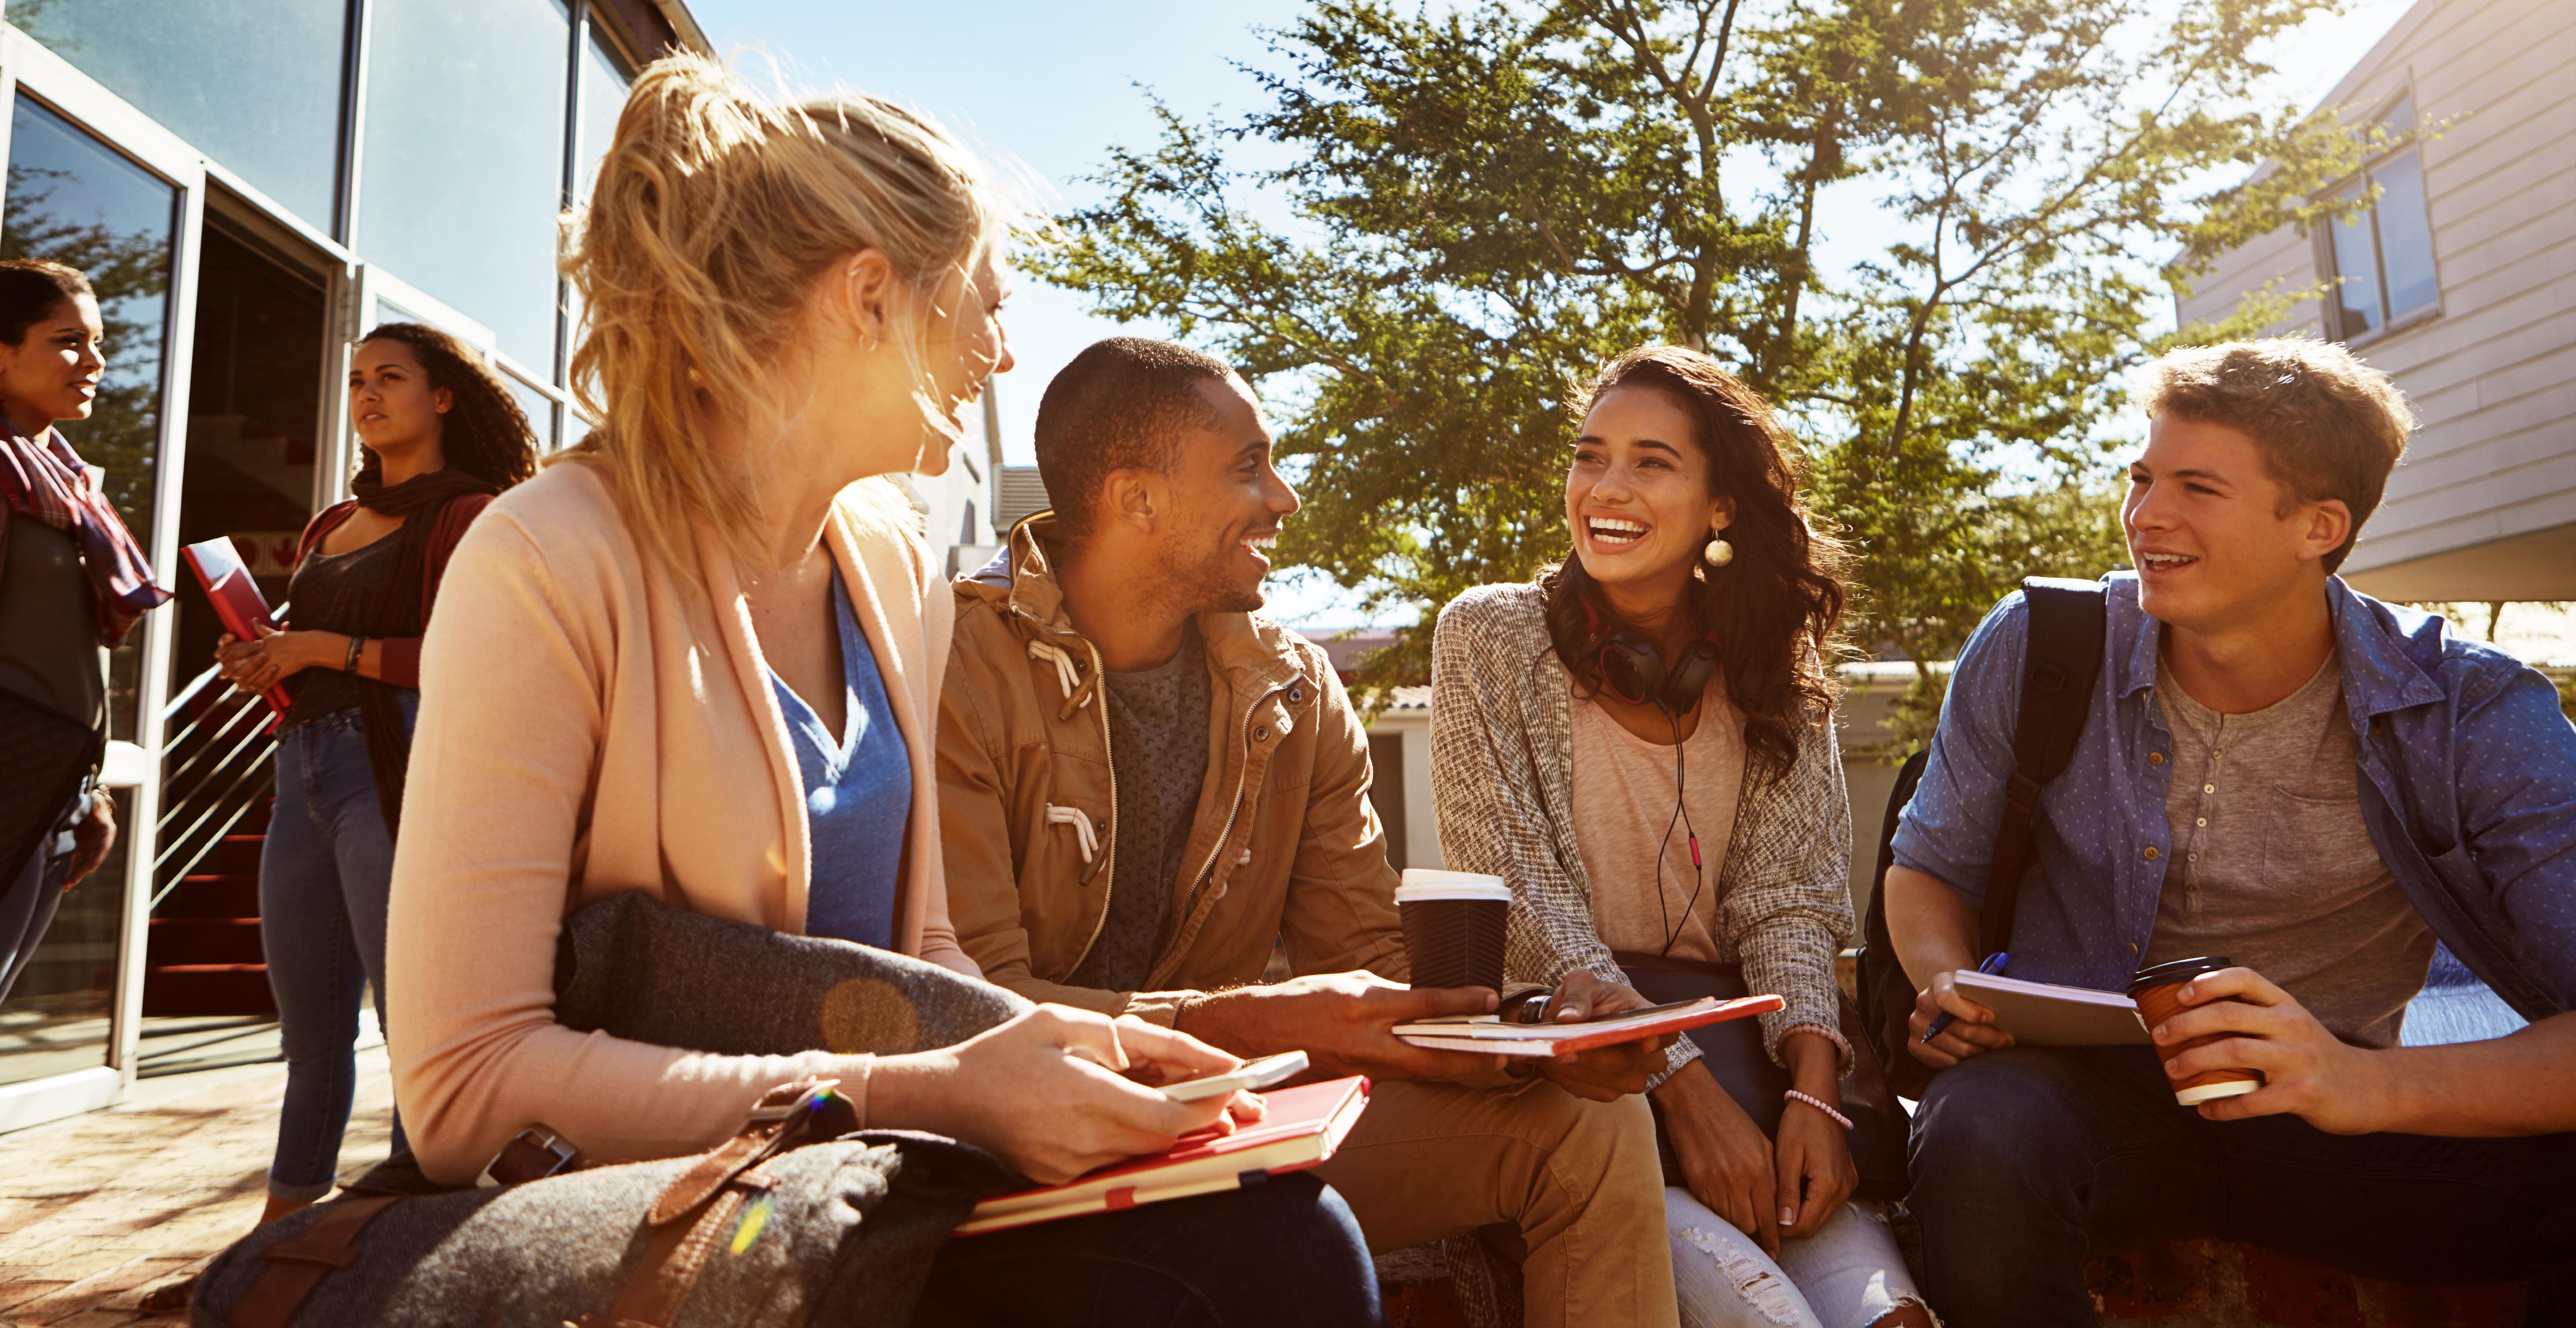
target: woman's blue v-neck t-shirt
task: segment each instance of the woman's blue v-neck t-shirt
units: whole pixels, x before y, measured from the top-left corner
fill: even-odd
[[[860,628],[836,567],[832,597],[844,669],[845,733],[830,736],[812,708],[771,668],[765,668],[786,718],[801,773],[812,853],[805,933],[852,941],[884,949],[893,949],[895,899],[913,790],[908,748],[893,716],[875,655]]]

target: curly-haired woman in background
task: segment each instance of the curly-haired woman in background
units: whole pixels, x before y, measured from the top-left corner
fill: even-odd
[[[494,495],[534,473],[536,456],[532,427],[494,371],[450,334],[415,323],[391,323],[373,329],[352,355],[348,391],[352,425],[364,449],[351,500],[329,507],[308,524],[297,549],[288,628],[251,643],[225,637],[217,652],[225,675],[246,692],[259,693],[283,681],[293,697],[276,752],[277,799],[264,846],[260,876],[262,936],[289,1070],[263,1223],[330,1194],[352,1099],[361,982],[372,982],[382,1023],[387,902],[418,683],[421,640],[452,550]],[[405,1146],[400,1120],[395,1121],[394,1149]]]
[[[1564,484],[1573,555],[1532,582],[1472,589],[1442,612],[1434,638],[1433,784],[1447,865],[1504,877],[1513,891],[1507,977],[1551,987],[1578,968],[1620,984],[1635,970],[1702,974],[1737,969],[1746,988],[1785,996],[1785,1009],[1761,1016],[1764,1051],[1790,1075],[1770,1137],[1685,1039],[1649,1093],[1682,1181],[1665,1196],[1675,1277],[1685,1327],[1889,1328],[1930,1323],[1887,1227],[1874,1210],[1847,1201],[1857,1181],[1839,1084],[1853,1057],[1839,1030],[1836,957],[1853,924],[1846,879],[1850,823],[1825,666],[1844,604],[1841,545],[1806,522],[1794,447],[1765,401],[1703,352],[1650,345],[1612,359],[1574,403],[1582,419]]]

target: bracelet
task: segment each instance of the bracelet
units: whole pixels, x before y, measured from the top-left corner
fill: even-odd
[[[356,675],[360,667],[362,654],[367,638],[353,634],[349,639],[349,643],[344,663],[344,672],[351,675]]]
[[[1847,1131],[1856,1128],[1851,1120],[1833,1107],[1817,1098],[1794,1089],[1784,1091],[1784,1099],[1801,1102],[1820,1110]]]

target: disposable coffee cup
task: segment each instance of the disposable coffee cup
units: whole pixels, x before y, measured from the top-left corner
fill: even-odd
[[[1405,869],[1396,897],[1409,954],[1411,986],[1455,988],[1482,986],[1500,993],[1503,982],[1506,929],[1511,893],[1502,877],[1427,869]]]
[[[2150,1029],[2189,1008],[2180,999],[2181,988],[2196,977],[2237,966],[2227,957],[2205,956],[2172,961],[2140,970],[2126,989]],[[2216,1069],[2179,1079],[2169,1078],[2177,1103],[2187,1106],[2253,1092],[2265,1083],[2259,1071],[2248,1069]],[[2166,1060],[2185,1051],[2221,1040],[2226,1034],[2200,1036],[2159,1052]]]

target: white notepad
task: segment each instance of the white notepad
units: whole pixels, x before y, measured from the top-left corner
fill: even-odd
[[[2152,1041],[2133,1001],[2123,993],[2029,981],[1963,970],[1956,973],[1957,988],[1965,995],[1995,1011],[1995,1027],[2012,1035],[2019,1046],[2145,1045]]]

